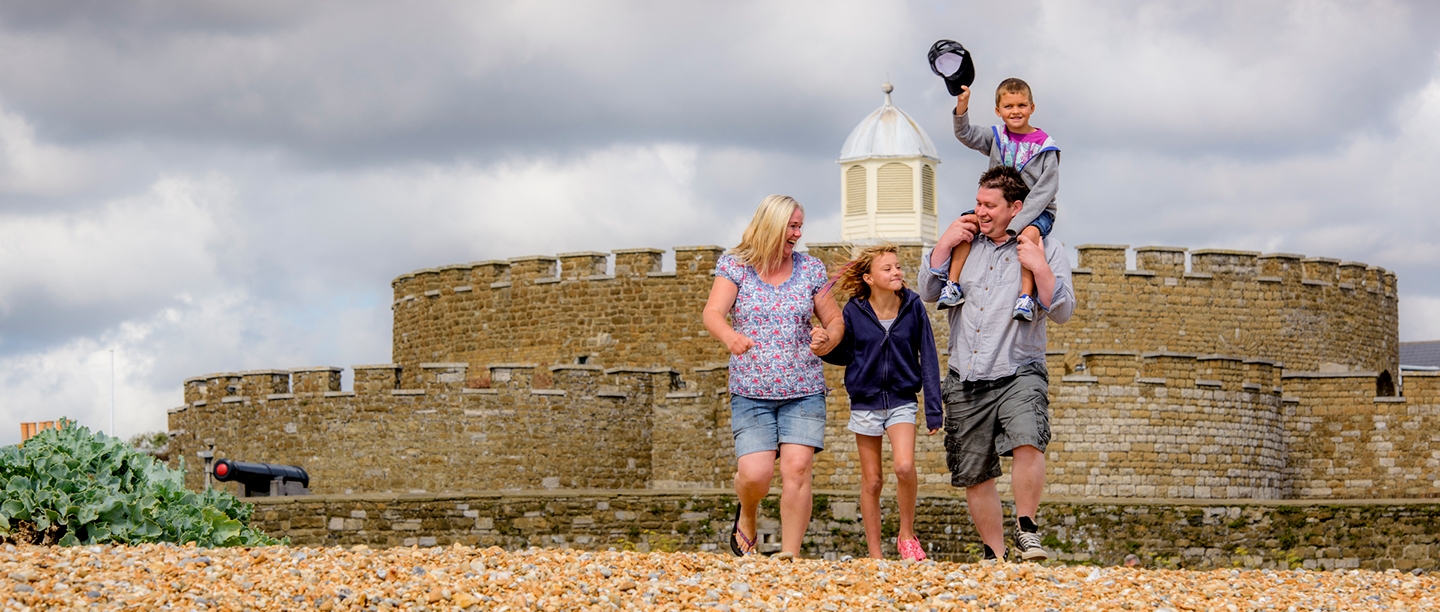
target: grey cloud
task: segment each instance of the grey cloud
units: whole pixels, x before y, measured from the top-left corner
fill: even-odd
[[[887,68],[886,42],[902,33],[901,12],[831,3],[798,11],[761,3],[725,6],[664,4],[637,6],[618,11],[597,4],[452,5],[336,4],[236,31],[204,20],[119,25],[96,29],[97,19],[32,21],[32,28],[4,33],[14,61],[0,68],[0,87],[8,104],[33,118],[46,136],[69,144],[124,138],[204,140],[298,152],[315,164],[572,149],[574,145],[682,139],[807,151],[853,120],[832,102],[859,93],[843,86],[857,71],[876,83]],[[856,35],[855,44],[837,44],[836,36]],[[781,21],[787,11],[804,20]]]
[[[877,85],[889,75],[895,102],[923,125],[939,148],[941,217],[965,209],[986,160],[950,138],[951,99],[923,63],[924,50],[937,38],[958,38],[978,54],[977,122],[991,123],[985,99],[1002,76],[1021,75],[1037,87],[1037,123],[1057,136],[1066,153],[1058,237],[1064,241],[1284,250],[1367,261],[1399,272],[1407,322],[1440,311],[1438,223],[1426,196],[1440,186],[1426,172],[1440,162],[1440,132],[1437,11],[1425,4],[1284,2],[1181,5],[1170,3],[745,3],[739,4],[389,3],[95,3],[82,5],[0,4],[0,195],[0,234],[23,221],[51,233],[90,219],[97,236],[129,236],[129,240],[69,239],[61,249],[17,238],[0,249],[0,414],[33,420],[54,409],[95,411],[96,388],[76,364],[115,344],[137,359],[129,381],[137,412],[178,401],[179,380],[210,371],[376,361],[388,355],[390,279],[417,268],[534,253],[734,242],[760,197],[785,192],[807,204],[807,241],[834,241],[840,174],[833,160],[850,129],[883,100]],[[148,233],[105,216],[117,202],[138,202],[166,181],[224,184],[228,192],[201,200],[187,226]],[[175,215],[137,216],[160,228]]]

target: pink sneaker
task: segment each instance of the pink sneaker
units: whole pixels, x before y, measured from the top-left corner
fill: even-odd
[[[899,551],[900,559],[905,560],[924,561],[927,557],[922,546],[918,539],[913,539],[909,540],[897,540],[897,547]]]

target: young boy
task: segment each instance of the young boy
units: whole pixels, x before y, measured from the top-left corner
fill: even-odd
[[[1019,170],[1030,192],[1023,207],[1006,230],[1012,237],[1022,233],[1038,245],[1050,232],[1054,224],[1059,178],[1060,150],[1048,133],[1029,124],[1035,107],[1031,90],[1025,80],[1010,78],[1001,82],[996,91],[996,114],[1005,123],[987,129],[971,125],[968,116],[970,89],[964,86],[957,100],[953,123],[956,137],[969,148],[990,155],[990,167],[1007,166]],[[947,309],[963,304],[964,298],[958,281],[972,244],[967,241],[956,246],[952,254],[947,282],[942,291],[936,308]],[[1023,269],[1021,291],[1013,310],[1013,319],[1033,322],[1036,308],[1034,278],[1029,269]],[[966,211],[960,218],[975,224],[973,211]]]

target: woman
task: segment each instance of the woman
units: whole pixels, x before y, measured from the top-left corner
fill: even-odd
[[[802,233],[805,211],[793,198],[774,194],[764,199],[744,232],[741,243],[718,259],[714,284],[702,316],[708,332],[730,350],[729,388],[732,406],[732,430],[738,462],[735,484],[739,505],[729,539],[732,552],[740,556],[756,551],[756,515],[760,501],[768,494],[778,455],[782,483],[781,508],[782,557],[797,557],[811,514],[811,472],[814,454],[823,448],[826,408],[823,366],[818,356],[832,350],[845,333],[840,311],[830,294],[820,292],[828,280],[824,264],[817,259],[793,250]],[[812,314],[820,320],[822,327],[811,327]]]

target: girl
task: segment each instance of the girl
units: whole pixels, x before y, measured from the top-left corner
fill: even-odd
[[[937,350],[927,311],[918,295],[906,287],[895,246],[886,244],[862,249],[842,271],[835,281],[841,294],[851,296],[843,310],[844,334],[839,346],[821,358],[831,364],[845,366],[845,385],[851,401],[851,417],[848,428],[855,433],[862,474],[861,507],[870,557],[882,559],[880,505],[882,436],[889,434],[897,479],[900,520],[897,548],[902,559],[922,560],[927,557],[913,529],[917,487],[914,454],[918,391],[925,391],[925,425],[932,436],[942,427],[943,416]]]

